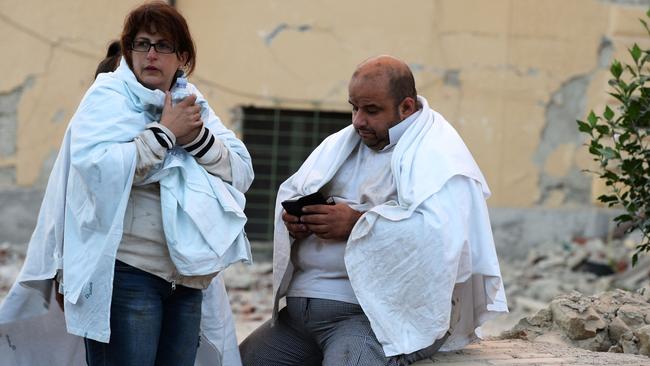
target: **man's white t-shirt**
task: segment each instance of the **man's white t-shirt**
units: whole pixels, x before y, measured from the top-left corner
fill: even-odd
[[[356,147],[331,180],[320,190],[323,195],[333,197],[336,203],[345,203],[355,210],[364,212],[373,207],[387,202],[397,200],[396,184],[390,168],[392,153],[397,142],[404,132],[422,111],[418,111],[393,127],[389,131],[389,144],[379,151],[372,150],[360,141]],[[287,293],[287,297],[304,297],[334,300],[359,304],[350,283],[344,261],[346,241],[322,239],[313,234],[308,237],[297,241],[293,244],[291,257],[295,270]]]

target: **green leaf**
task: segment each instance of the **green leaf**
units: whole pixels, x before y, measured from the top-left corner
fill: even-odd
[[[631,49],[629,49],[630,54],[634,60],[637,65],[642,52],[638,45],[635,43]]]
[[[590,125],[582,121],[580,121],[578,120],[577,122],[579,126],[579,131],[586,133],[591,134],[592,129]]]
[[[614,112],[611,110],[609,106],[606,106],[605,111],[604,110],[603,116],[607,121],[611,121],[611,120],[614,116]]]
[[[592,109],[589,114],[587,118],[587,119],[589,123],[592,128],[596,126],[596,122],[597,123],[599,118],[596,115]]]
[[[605,147],[600,149],[601,154],[607,159],[620,158],[620,153],[610,147]]]
[[[633,254],[632,259],[632,265],[633,267],[637,264],[638,260],[638,253],[634,253],[636,254]]]
[[[611,96],[615,98],[619,101],[624,104],[625,102],[625,98],[619,94],[617,93],[607,93]]]
[[[613,202],[618,201],[618,198],[614,195],[602,195],[597,198],[597,199],[603,203]]]
[[[620,223],[632,221],[633,219],[631,215],[627,214],[622,214],[620,215],[615,217],[613,220]]]
[[[640,160],[638,159],[629,159],[622,162],[621,167],[622,170],[627,173],[635,173],[641,164]]]
[[[619,179],[618,175],[610,171],[607,171],[601,175],[601,177],[611,181],[618,181]]]
[[[647,24],[643,19],[639,19],[640,21],[643,25],[647,32],[650,33],[650,29]]]
[[[597,149],[602,149],[603,146],[595,139],[590,142],[590,147]]]
[[[610,70],[611,74],[617,79],[619,79],[623,69],[621,64],[618,60],[614,60],[611,65]]]
[[[608,126],[604,125],[598,125],[595,127],[598,132],[599,133],[603,135],[608,135],[610,130],[609,130]]]

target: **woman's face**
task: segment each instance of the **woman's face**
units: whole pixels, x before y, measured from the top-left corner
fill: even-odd
[[[158,89],[165,91],[169,90],[176,71],[185,64],[186,54],[179,58],[176,54],[173,42],[156,33],[152,34],[144,31],[139,31],[134,38],[132,53],[132,59],[133,71],[138,81],[146,87],[153,90]],[[152,45],[145,51],[148,45]]]

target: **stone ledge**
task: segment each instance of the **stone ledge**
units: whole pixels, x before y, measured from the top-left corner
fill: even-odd
[[[459,351],[447,352],[440,352],[430,360],[422,361],[413,364],[419,366],[431,365],[440,366],[496,366],[500,365],[517,366],[546,365],[567,365],[571,366],[592,365],[642,366],[650,364],[650,358],[643,356],[617,353],[593,352],[558,344],[539,342],[532,342],[521,340],[487,340],[471,345]]]

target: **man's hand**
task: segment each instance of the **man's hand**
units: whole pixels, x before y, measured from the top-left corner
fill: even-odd
[[[171,93],[166,92],[164,105],[161,118],[160,123],[169,129],[175,135],[177,144],[183,145],[189,143],[197,137],[204,123],[201,121],[200,106],[195,103],[197,98],[196,95],[190,95],[175,105],[172,105],[171,97]]]
[[[296,239],[302,239],[312,234],[312,233],[307,227],[307,226],[302,223],[300,217],[294,216],[289,214],[283,210],[282,216],[282,220],[283,220],[287,229],[292,237]]]
[[[346,204],[341,203],[333,205],[312,205],[303,207],[303,213],[306,213],[301,218],[301,222],[306,224],[308,229],[320,238],[325,239],[331,239],[341,241],[347,240],[352,229],[363,213],[355,210]]]
[[[55,299],[57,303],[61,310],[62,311],[64,311],[64,296],[58,291],[59,287],[59,282],[55,279],[54,278],[54,283]]]

